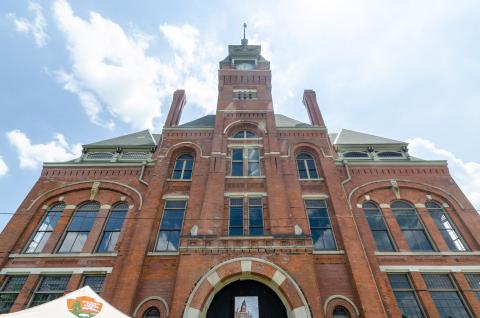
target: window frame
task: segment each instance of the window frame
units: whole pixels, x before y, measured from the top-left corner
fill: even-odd
[[[57,299],[65,294],[66,289],[71,278],[71,274],[51,274],[53,275],[47,274],[49,275],[42,275],[37,283],[35,288],[31,295],[27,305],[26,308],[32,308],[50,301]],[[65,287],[62,291],[55,292],[49,291],[47,292],[43,291],[39,291],[40,288],[45,279],[51,277],[66,277],[68,278],[66,282]],[[34,299],[37,294],[59,294],[59,296],[37,305],[33,306],[32,305]]]
[[[62,238],[59,242],[57,247],[55,253],[62,254],[70,254],[81,253],[87,242],[90,234],[101,209],[101,204],[96,201],[86,201],[79,205],[71,216],[68,224],[63,233]],[[88,231],[83,230],[81,231],[77,231],[69,230],[76,217],[79,212],[89,213],[94,211],[92,209],[81,211],[81,209],[85,206],[93,203],[97,204],[98,208],[95,212],[95,217],[91,217],[94,219]],[[61,251],[62,247],[69,233],[73,232],[77,233],[76,237],[73,244],[70,247],[69,251]],[[78,233],[83,233],[87,233],[87,235],[80,251],[71,252],[71,251],[76,242],[78,238]],[[88,216],[86,217],[83,218],[89,218]]]
[[[394,273],[387,273],[388,283],[389,281],[390,287],[394,295],[395,301],[398,308],[402,314],[403,315],[402,307],[400,306],[396,295],[395,292],[411,292],[413,295],[416,301],[418,307],[423,317],[422,318],[428,317],[426,314],[419,297],[414,285],[412,284],[412,280],[409,273],[406,272],[402,273],[392,272]],[[402,275],[406,277],[408,281],[410,288],[395,288],[393,287],[391,282],[390,277],[395,275],[399,276]]]
[[[54,203],[49,207],[47,208],[45,213],[41,221],[37,226],[35,231],[24,248],[23,251],[24,254],[38,254],[42,253],[48,241],[55,229],[58,223],[65,211],[65,206],[66,206],[64,202],[59,201]],[[28,251],[35,238],[39,232],[44,233],[40,241],[42,241],[46,233],[50,233],[50,234],[43,245],[41,250],[37,252],[37,249],[40,244],[36,246],[33,252]],[[51,212],[54,213],[60,212],[55,224],[51,230],[40,230],[40,229]],[[62,211],[53,210],[55,207],[63,205]],[[52,222],[49,222],[49,227]]]
[[[249,129],[240,129],[242,130],[238,130],[229,138],[236,140],[243,140],[247,139],[248,140],[250,139],[255,140],[259,139],[259,138],[258,134],[254,131]],[[249,132],[250,133],[254,136],[249,137],[247,136]],[[243,136],[239,137],[236,136],[239,134],[242,133]]]
[[[312,249],[314,252],[331,251],[337,251],[338,249],[338,243],[335,236],[335,232],[333,229],[332,219],[328,208],[328,204],[326,199],[324,198],[303,198],[304,207],[306,216],[310,231],[310,235],[312,240]],[[310,220],[310,216],[309,218],[307,209],[314,209],[311,207],[307,207],[307,201],[322,201],[324,202],[327,215],[330,227],[312,227]],[[314,239],[312,234],[313,230],[314,229],[330,229],[331,232],[334,245],[334,248],[330,249],[323,248],[321,249],[316,249]]]
[[[186,198],[182,198],[180,199],[165,199],[163,207],[162,215],[157,233],[153,250],[156,253],[178,253],[180,248],[181,240],[182,233],[189,200]],[[178,202],[180,201],[185,203],[183,210],[182,220],[179,229],[174,229],[170,228],[162,230],[162,224],[164,220],[165,216],[165,212],[168,202],[172,202],[174,201]],[[157,249],[158,244],[160,239],[160,234],[162,231],[167,232],[179,232],[178,247],[174,250],[165,249],[161,250]],[[179,208],[169,208],[169,210],[182,210]],[[167,240],[167,249],[170,244]]]
[[[396,200],[390,203],[390,208],[395,219],[402,233],[402,235],[408,246],[410,251],[415,252],[437,252],[438,250],[432,239],[428,230],[420,216],[416,207],[409,202],[402,200]],[[397,202],[406,204],[414,213],[419,223],[422,227],[421,229],[417,229],[413,228],[403,229],[398,220],[397,215],[399,213],[403,213],[407,208],[397,208],[391,207]],[[412,249],[408,240],[405,234],[406,231],[411,232],[423,232],[431,248],[431,249],[427,250],[421,249]]]
[[[385,216],[382,210],[378,204],[370,200],[371,201],[366,201],[362,203],[362,209],[366,219],[369,228],[376,247],[376,250],[380,252],[396,252],[398,251],[398,247],[396,244],[395,240],[394,240],[387,222],[386,221]],[[365,204],[367,204],[369,203],[375,206],[375,208],[379,213],[381,217],[385,230],[373,229],[369,221],[369,217],[367,212],[373,211],[375,209],[373,208],[365,208]],[[392,250],[380,250],[374,232],[385,232],[388,238],[392,248]]]
[[[228,200],[228,220],[229,220],[228,224],[228,228],[227,235],[231,237],[240,237],[245,236],[245,202],[244,197],[234,196],[236,197],[229,197]],[[241,200],[242,203],[241,206],[242,211],[241,216],[242,214],[241,221],[241,226],[232,226],[232,217],[231,208],[234,207],[238,208],[241,205],[232,205],[232,200]],[[231,234],[231,228],[238,229],[242,228],[241,229],[242,234]]]
[[[315,156],[310,153],[306,152],[299,152],[295,157],[296,166],[298,179],[301,180],[317,180],[321,179],[319,175],[318,170],[316,163]],[[310,174],[310,170],[307,162],[310,160],[313,162],[314,169],[317,176],[313,178]],[[300,170],[299,161],[301,160],[305,170],[307,177],[306,178],[302,178],[300,174]],[[298,157],[302,155],[305,155],[310,157],[310,159],[300,159]]]
[[[470,251],[470,249],[463,238],[455,224],[444,207],[436,201],[431,200],[426,202],[425,206],[437,229],[440,233],[444,241],[448,247],[449,251],[458,252],[466,252]],[[449,233],[449,230],[453,231],[457,238],[456,240],[453,240],[451,236],[450,237],[452,244],[457,245],[454,243],[458,240],[463,246],[465,250],[458,250],[460,249],[452,250],[443,234],[443,232]],[[435,213],[443,213],[447,221],[451,227],[451,229],[442,229],[438,225],[436,220],[433,215]],[[429,203],[435,204],[437,207],[431,208],[433,207],[427,207]]]
[[[126,220],[128,215],[129,209],[129,204],[125,201],[115,203],[115,204],[111,207],[105,222],[104,222],[102,230],[99,239],[95,248],[95,253],[115,253],[116,249],[122,231],[125,223],[125,218]],[[125,211],[125,215],[122,220],[122,224],[119,230],[107,230],[108,223],[114,212],[115,213],[122,212]],[[100,247],[102,246],[103,238],[108,233],[118,233],[118,236],[116,237],[116,241],[111,252],[110,250],[100,251]],[[126,205],[126,210],[121,209],[118,207],[124,204]],[[112,236],[108,240],[107,248],[109,246],[112,239]]]
[[[261,147],[257,146],[243,145],[245,146],[235,146],[231,148],[230,165],[230,177],[249,178],[255,178],[262,177],[262,158],[260,152]],[[249,173],[250,163],[257,163],[258,167],[259,175],[250,175]],[[241,161],[242,167],[242,175],[233,175],[234,169],[234,163],[240,163]],[[250,160],[249,155],[250,150],[255,150],[258,154],[258,160]],[[242,160],[234,159],[234,150],[241,150],[242,156]]]
[[[195,156],[190,153],[185,152],[187,153],[182,153],[177,156],[172,167],[171,180],[182,181],[191,181],[193,177],[193,174],[195,162]],[[181,170],[177,170],[176,167],[178,160],[182,160],[183,161]],[[187,160],[188,161],[192,160],[192,164],[191,169],[187,170],[186,168],[187,164]],[[190,178],[185,178],[185,171],[190,171]],[[191,159],[184,159],[180,159],[180,157],[186,155],[187,155],[191,157]],[[175,178],[175,173],[176,171],[180,171],[180,176],[179,178]]]
[[[473,278],[474,276],[478,277],[478,281],[480,282],[480,273],[475,273],[471,272],[473,273],[465,273],[464,275],[469,285],[471,291],[474,292],[478,300],[480,301],[480,284],[479,282],[479,286],[474,286],[474,282],[469,278]]]
[[[98,294],[100,294],[102,293],[104,289],[104,285],[106,277],[106,274],[99,274],[87,273],[82,275],[82,279],[81,284],[80,286],[84,287],[88,285],[85,284],[88,277],[102,277],[103,279],[101,289],[98,291],[97,291],[89,285],[88,286]]]
[[[263,197],[259,196],[247,196],[247,205],[247,209],[248,219],[247,217],[248,225],[248,235],[250,236],[263,236],[265,235],[265,231],[264,210],[264,202]],[[251,213],[250,209],[252,206],[252,208],[256,207],[260,207],[261,219],[261,226],[252,226],[250,220],[251,222]],[[251,199],[257,199],[261,200],[259,205],[255,205],[250,203]],[[262,234],[254,234],[252,235],[252,229],[261,229]]]
[[[5,295],[15,295],[13,299],[12,298],[12,303],[6,312],[1,312],[0,310],[0,314],[5,314],[10,312],[13,305],[14,305],[17,298],[25,284],[28,278],[28,275],[5,275],[3,281],[0,285],[0,296]],[[4,291],[7,286],[9,282],[12,277],[20,277],[24,278],[23,284],[21,286],[18,290],[12,290]],[[0,301],[2,301],[1,298]]]

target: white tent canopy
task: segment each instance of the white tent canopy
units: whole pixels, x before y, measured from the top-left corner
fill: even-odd
[[[103,299],[88,286],[82,288],[51,301],[28,309],[8,314],[0,315],[0,318],[41,318],[45,317],[52,318],[109,318],[130,318],[118,310]]]

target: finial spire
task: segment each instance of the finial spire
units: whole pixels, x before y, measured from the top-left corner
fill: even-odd
[[[248,39],[246,39],[246,31],[247,25],[245,22],[243,25],[243,39],[241,40],[241,44],[243,45],[247,45],[248,43]]]

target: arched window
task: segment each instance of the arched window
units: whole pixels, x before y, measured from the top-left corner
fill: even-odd
[[[336,306],[333,312],[333,318],[350,318],[350,315],[348,311],[345,307],[341,306]]]
[[[151,307],[146,310],[144,315],[143,318],[160,318],[160,312],[158,308],[154,307]]]
[[[343,154],[343,157],[346,158],[370,158],[368,154],[369,153],[358,151],[351,151]]]
[[[426,202],[426,206],[438,229],[441,233],[446,243],[451,251],[467,251],[466,246],[462,239],[455,229],[452,222],[443,207],[437,203],[432,201]]]
[[[124,220],[128,211],[128,204],[124,202],[116,204],[112,209],[109,216],[106,222],[100,242],[97,249],[97,252],[102,253],[114,252],[124,221]]]
[[[178,156],[176,160],[172,176],[172,179],[190,180],[192,178],[193,162],[193,156],[189,154],[183,154],[179,156]]]
[[[298,174],[300,179],[317,179],[318,175],[313,157],[311,155],[304,153],[302,153],[296,156]]]
[[[57,203],[48,209],[48,211],[40,226],[31,240],[25,252],[26,253],[41,253],[45,245],[52,233],[65,207],[65,203]]]
[[[368,223],[376,244],[378,251],[396,251],[392,241],[387,228],[384,217],[381,211],[377,205],[372,202],[365,202],[363,205],[364,212]]]
[[[415,208],[409,204],[405,202],[401,201],[396,201],[391,204],[391,208],[394,215],[399,225],[404,237],[412,251],[434,251],[433,246],[428,237],[425,229],[419,217]]]
[[[384,151],[382,152],[378,152],[377,155],[378,157],[383,158],[402,158],[403,156],[404,155],[400,152],[394,151]]]
[[[58,251],[60,253],[70,253],[81,252],[97,216],[100,206],[97,202],[89,202],[80,206],[75,213],[68,227],[66,234],[62,243]]]
[[[247,130],[241,130],[234,134],[232,138],[238,139],[253,138],[257,137],[257,136],[254,132]]]

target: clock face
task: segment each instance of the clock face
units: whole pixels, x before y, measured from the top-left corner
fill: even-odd
[[[236,69],[241,70],[250,70],[254,68],[254,65],[251,63],[250,63],[242,62],[244,63],[240,63],[236,64]]]

